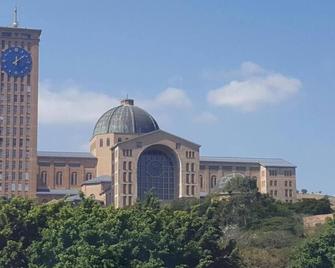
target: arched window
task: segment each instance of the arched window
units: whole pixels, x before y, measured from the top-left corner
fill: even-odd
[[[60,171],[56,173],[56,177],[55,182],[56,185],[62,185],[63,177],[62,171],[61,173]]]
[[[186,163],[186,171],[189,171],[189,163]]]
[[[91,180],[92,178],[92,173],[88,172],[90,173],[86,173],[86,180]]]
[[[212,176],[211,177],[211,182],[210,180],[211,188],[214,188],[216,185],[216,176],[214,175]]]
[[[200,184],[200,188],[203,188],[203,176],[201,175],[199,176]]]
[[[42,171],[40,176],[41,184],[43,185],[47,185],[47,172],[46,171]]]
[[[73,185],[77,185],[77,172],[73,172],[71,173],[71,177],[70,184]]]

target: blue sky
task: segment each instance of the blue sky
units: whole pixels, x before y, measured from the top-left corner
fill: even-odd
[[[86,150],[95,122],[103,111],[114,106],[127,94],[156,118],[161,128],[201,144],[202,155],[225,156],[283,157],[298,166],[298,188],[335,194],[335,177],[333,171],[335,148],[334,100],[335,96],[335,32],[334,1],[235,1],[153,1],[119,1],[101,0],[97,1],[61,0],[56,1],[34,0],[25,1],[21,0],[19,4],[19,19],[22,26],[42,29],[40,57],[40,105],[39,150],[64,150],[81,151]],[[0,12],[0,25],[8,25],[11,20],[11,11],[16,1],[3,0]]]

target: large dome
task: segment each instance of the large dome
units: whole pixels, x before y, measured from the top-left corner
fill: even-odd
[[[100,134],[114,133],[131,134],[139,134],[151,132],[159,129],[158,125],[154,118],[148,113],[142,109],[134,105],[134,101],[130,99],[122,100],[120,106],[113,108],[109,110],[100,117],[96,124],[93,132],[93,136]]]

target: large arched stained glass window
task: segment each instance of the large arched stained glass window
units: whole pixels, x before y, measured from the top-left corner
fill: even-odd
[[[175,155],[173,151],[166,147],[157,145],[158,146],[153,146],[145,150],[141,155],[138,161],[137,176],[138,194],[138,198],[143,200],[148,192],[151,191],[161,200],[172,200],[178,197],[179,168],[177,160]]]

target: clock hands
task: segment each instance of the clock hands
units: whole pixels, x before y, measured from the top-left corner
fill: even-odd
[[[14,63],[12,64],[17,65],[18,62],[26,56],[21,56],[19,59],[16,55],[15,57],[15,61],[12,62]]]

